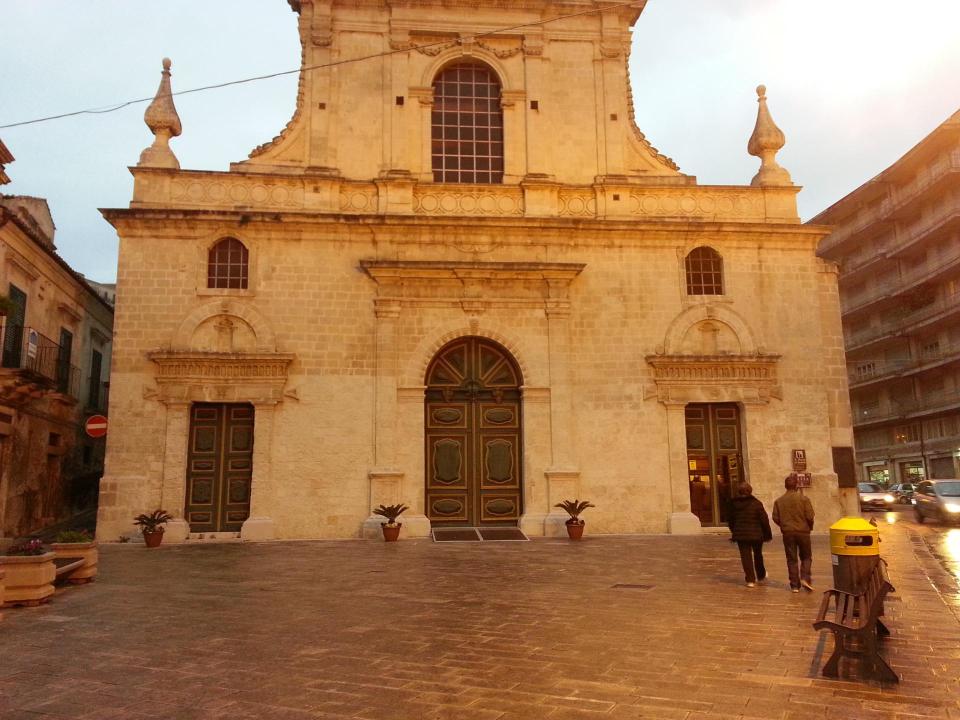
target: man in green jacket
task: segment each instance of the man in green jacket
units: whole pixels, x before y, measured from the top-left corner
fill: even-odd
[[[811,501],[799,491],[796,476],[790,475],[783,481],[787,492],[775,501],[772,516],[775,523],[781,528],[789,578],[792,592],[798,592],[801,586],[809,591],[813,591],[811,572],[812,564],[812,553],[810,535],[814,525],[814,511]]]

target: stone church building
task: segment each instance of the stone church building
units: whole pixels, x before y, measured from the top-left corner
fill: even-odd
[[[725,499],[745,480],[768,505],[780,493],[795,450],[804,450],[816,513],[827,523],[841,514],[844,501],[832,460],[853,444],[835,267],[814,254],[828,228],[800,224],[791,176],[774,159],[785,140],[767,110],[763,87],[749,152],[760,158],[760,172],[749,186],[702,186],[651,145],[636,126],[626,61],[643,2],[626,6],[599,0],[367,0],[289,0],[299,19],[303,67],[293,117],[282,133],[224,172],[181,170],[168,142],[182,130],[170,93],[170,62],[145,119],[156,140],[139,158],[130,208],[103,211],[121,238],[108,457],[100,494],[99,537],[109,541],[130,530],[132,515],[162,507],[176,516],[166,537],[335,538],[374,536],[380,525],[372,506],[405,502],[403,537],[427,536],[434,527],[516,526],[532,537],[564,532],[560,500],[585,497],[597,506],[586,513],[589,533],[697,532],[725,525]]]

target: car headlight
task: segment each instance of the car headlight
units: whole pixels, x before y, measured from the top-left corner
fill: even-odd
[[[960,504],[956,503],[946,503],[945,508],[948,512],[955,513],[960,513]]]
[[[888,503],[892,503],[896,500],[895,499],[892,495],[888,494],[883,496],[883,500]]]

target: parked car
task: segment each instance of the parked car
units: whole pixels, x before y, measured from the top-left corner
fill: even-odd
[[[932,518],[944,523],[955,522],[960,522],[960,479],[949,479],[927,480],[918,483],[915,499],[916,503],[915,510],[917,521],[922,523],[926,518]]]
[[[888,509],[895,501],[895,497],[876,483],[866,482],[862,482],[858,484],[859,498],[861,509]]]
[[[911,504],[914,502],[914,498],[916,487],[911,483],[901,483],[893,485],[889,489],[890,493],[894,496],[896,502],[900,504]]]

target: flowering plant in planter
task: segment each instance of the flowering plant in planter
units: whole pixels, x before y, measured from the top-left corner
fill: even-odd
[[[397,518],[405,511],[409,509],[407,505],[399,504],[386,506],[382,504],[372,510],[373,514],[379,515],[386,518],[387,522],[381,524],[381,526],[385,541],[397,541],[399,534],[402,523],[396,522]]]
[[[84,530],[67,530],[59,532],[55,537],[54,543],[59,544],[69,544],[90,543],[95,540],[90,533]]]
[[[55,554],[47,549],[39,539],[31,539],[9,547],[4,555],[0,555],[0,575],[4,576],[3,582],[4,588],[2,602],[4,606],[21,605],[33,606],[48,600],[54,591],[53,584],[56,574],[54,562]]]
[[[39,556],[49,552],[40,539],[32,539],[10,546],[5,553],[10,556]]]
[[[134,524],[139,527],[144,537],[145,542],[148,547],[155,547],[159,546],[162,540],[164,530],[163,526],[174,517],[162,509],[158,509],[148,514],[140,514],[134,518]]]

